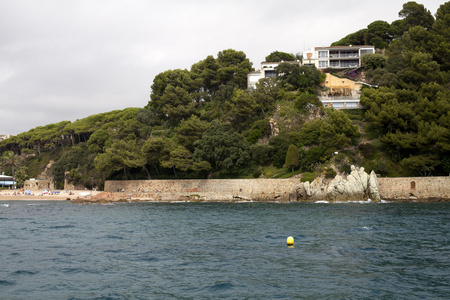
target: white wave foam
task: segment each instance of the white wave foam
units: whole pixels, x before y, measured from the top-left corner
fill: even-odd
[[[0,207],[10,207],[10,205],[8,204],[0,204]]]

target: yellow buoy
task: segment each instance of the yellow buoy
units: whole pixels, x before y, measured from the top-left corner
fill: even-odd
[[[290,235],[287,239],[287,244],[288,246],[292,246],[294,243],[294,238],[291,236]]]

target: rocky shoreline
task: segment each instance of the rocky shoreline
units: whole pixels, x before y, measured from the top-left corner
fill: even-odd
[[[150,193],[140,190],[125,192],[124,188],[122,192],[106,192],[81,190],[75,191],[35,191],[27,194],[22,190],[6,190],[0,191],[0,201],[23,200],[43,200],[70,201],[75,204],[86,204],[95,203],[99,204],[141,202],[274,202],[278,203],[283,202],[378,202],[382,201],[397,202],[446,202],[450,200],[445,193],[437,196],[433,195],[427,197],[411,195],[404,197],[384,197],[380,193],[376,173],[367,174],[364,169],[352,166],[351,173],[344,177],[339,175],[332,179],[327,179],[322,176],[311,182],[300,183],[300,179],[291,186],[286,187],[282,195],[274,193],[267,193],[259,197],[248,197],[241,194],[219,194],[227,197],[212,197],[203,191],[195,189],[195,194],[180,191],[173,194]]]

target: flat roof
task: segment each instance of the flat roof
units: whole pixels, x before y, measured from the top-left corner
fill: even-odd
[[[346,46],[339,46],[321,47],[316,47],[313,49],[343,49],[366,48],[375,48],[375,46],[371,45],[350,45]]]

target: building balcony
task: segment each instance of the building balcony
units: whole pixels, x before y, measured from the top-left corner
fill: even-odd
[[[359,55],[355,54],[357,55],[330,55],[330,59],[359,59]]]

